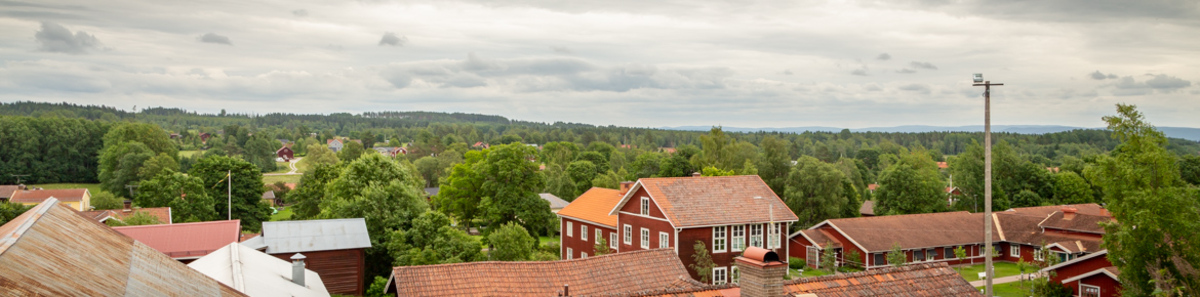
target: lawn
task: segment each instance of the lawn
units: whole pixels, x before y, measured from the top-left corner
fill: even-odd
[[[994,268],[995,278],[1017,275],[1019,275],[1020,271],[1016,263],[1006,262],[994,262],[995,270]],[[983,264],[974,265],[955,268],[963,278],[969,281],[974,281],[979,280],[978,273],[983,272]],[[1036,268],[1031,267],[1026,270],[1026,274],[1035,272]]]
[[[1025,284],[1026,288],[1022,289],[1020,282],[1014,282],[1002,284],[997,284],[993,285],[993,290],[994,296],[1003,297],[1018,297],[1031,296],[1028,286],[1032,285],[1027,281]],[[977,287],[977,289],[983,289],[983,287]]]
[[[271,216],[270,221],[281,221],[290,220],[293,212],[291,208],[286,208],[284,209],[279,211],[272,215]]]
[[[198,150],[186,150],[184,151],[179,151],[179,156],[182,157],[190,157],[194,155],[202,153],[202,151]]]
[[[806,269],[801,273],[794,269],[789,268],[788,272],[788,276],[792,279],[810,277],[821,276],[828,275],[828,272],[819,269],[815,269],[810,267],[806,267]]]
[[[266,172],[264,173],[286,173],[290,172],[290,168],[288,163],[286,162],[275,162],[277,167],[276,171]]]
[[[300,160],[296,162],[297,172],[299,173],[303,173],[307,172],[309,165],[305,158],[301,158]]]
[[[95,184],[87,183],[60,183],[56,184],[45,184],[30,186],[33,187],[40,187],[44,189],[66,189],[87,188],[92,195],[95,195],[102,191],[100,188],[100,184],[96,183]]]
[[[282,181],[286,183],[298,183],[302,175],[296,174],[298,175],[283,175],[263,176],[263,184],[274,184],[275,182]]]

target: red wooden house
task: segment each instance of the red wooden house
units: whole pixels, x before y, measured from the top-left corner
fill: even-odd
[[[1111,297],[1120,296],[1121,286],[1119,280],[1119,272],[1106,257],[1107,251],[1105,250],[1058,264],[1041,270],[1042,273],[1054,272],[1050,277],[1051,283],[1060,283],[1069,288],[1074,292],[1073,296],[1090,297]]]
[[[670,248],[677,253],[685,266],[692,265],[696,242],[703,243],[715,262],[712,283],[727,283],[737,270],[733,259],[749,246],[765,248],[787,255],[786,230],[798,219],[783,202],[757,175],[742,176],[702,177],[698,176],[690,177],[664,178],[642,178],[620,194],[620,199],[603,215],[616,217],[616,236],[609,235],[609,240],[616,239],[615,250],[620,253],[641,250]],[[591,232],[587,238],[594,238],[596,225],[580,225],[570,211],[562,219],[564,252],[570,246],[571,250],[562,257],[576,256],[574,249],[582,242],[572,242],[585,231],[580,227],[587,226]],[[688,271],[693,278],[700,278],[695,271]],[[596,195],[611,195],[596,191]],[[600,226],[603,233],[610,230]]]
[[[585,258],[596,255],[595,250],[596,243],[602,239],[612,252],[616,252],[619,241],[617,231],[617,215],[609,215],[608,212],[620,201],[623,194],[632,186],[632,182],[622,182],[622,190],[617,190],[593,187],[556,213],[560,218],[560,254],[563,259]]]
[[[276,155],[285,162],[288,162],[294,158],[294,154],[293,150],[289,147],[285,145],[286,146],[284,146],[277,150]]]

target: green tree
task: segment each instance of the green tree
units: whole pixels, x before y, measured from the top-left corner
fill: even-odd
[[[28,207],[18,203],[13,203],[5,201],[0,203],[0,225],[3,225],[14,219],[29,210],[32,206]]]
[[[689,264],[689,266],[700,278],[700,282],[704,283],[708,283],[712,275],[712,269],[716,266],[712,259],[704,242],[697,240],[693,247],[695,252],[692,256],[693,260],[693,264]]]
[[[325,197],[325,189],[326,185],[340,174],[342,167],[337,164],[324,164],[318,163],[312,165],[303,175],[297,185],[295,190],[289,192],[288,202],[292,204],[289,208],[293,211],[291,219],[296,220],[312,219],[319,215],[320,211],[320,203]]]
[[[894,267],[900,267],[904,265],[907,261],[907,257],[905,253],[901,248],[900,244],[898,243],[894,243],[890,251],[886,255],[886,259],[888,264]]]
[[[618,172],[614,172],[610,170],[606,173],[598,176],[592,180],[592,186],[596,187],[612,189],[618,189],[621,181],[623,181],[622,176],[627,176],[628,174],[623,167]]]
[[[1188,188],[1180,177],[1175,156],[1164,148],[1168,142],[1162,133],[1143,120],[1143,115],[1132,105],[1117,104],[1118,115],[1102,117],[1121,144],[1108,155],[1097,158],[1095,164],[1085,169],[1085,175],[1103,188],[1105,205],[1113,216],[1114,222],[1105,224],[1106,234],[1102,245],[1109,251],[1108,258],[1121,272],[1119,277],[1123,288],[1122,294],[1128,296],[1164,295],[1169,296],[1200,296],[1200,235],[1200,195],[1195,188]]]
[[[470,151],[464,154],[464,162],[453,166],[445,179],[441,181],[438,195],[433,198],[433,202],[439,210],[453,217],[459,222],[470,228],[472,221],[481,216],[483,212],[480,206],[482,200],[484,179],[476,167],[485,160],[487,151]]]
[[[144,211],[138,211],[122,220],[111,219],[104,222],[110,226],[128,226],[151,225],[163,224],[158,220],[158,218]]]
[[[141,185],[134,200],[141,207],[171,207],[172,222],[192,222],[218,220],[226,217],[218,213],[215,207],[216,202],[207,191],[205,183],[199,178],[167,169],[155,177],[145,181]],[[227,203],[218,203],[223,207]],[[223,191],[221,197],[226,197]],[[224,191],[226,187],[219,187]]]
[[[592,187],[592,180],[597,176],[596,167],[592,162],[584,160],[572,161],[567,168],[566,172],[576,187],[575,191],[569,196],[572,200],[579,195]]]
[[[142,165],[148,160],[154,157],[155,153],[142,143],[135,141],[116,143],[112,146],[106,146],[102,152],[100,158],[101,167],[99,173],[102,189],[123,197],[129,197],[130,193],[126,186],[137,184],[141,179],[140,173]]]
[[[491,227],[497,227],[507,222],[518,221],[528,230],[535,234],[544,234],[555,226],[554,214],[550,211],[548,202],[540,198],[537,194],[545,185],[545,177],[539,172],[537,164],[527,161],[528,157],[536,155],[536,149],[519,144],[499,145],[486,150],[485,159],[475,165],[476,175],[482,179],[479,193],[482,198],[480,205]]]
[[[1178,167],[1180,168],[1180,173],[1181,177],[1184,181],[1196,186],[1200,186],[1200,156],[1194,155],[1184,155],[1179,161]]]
[[[308,163],[311,166],[319,164],[331,165],[338,163],[339,160],[337,155],[324,144],[316,143],[310,145],[306,148],[307,154],[303,161]]]
[[[400,229],[393,231],[385,245],[389,253],[395,260],[392,265],[399,266],[424,265],[481,261],[487,257],[482,252],[480,243],[462,231],[451,226],[449,218],[439,212],[427,211],[412,220],[412,227],[408,229]]]
[[[250,163],[236,158],[216,156],[206,156],[193,165],[188,174],[191,177],[199,178],[209,197],[219,201],[219,197],[224,197],[232,201],[232,218],[241,220],[241,226],[244,231],[256,232],[260,230],[261,222],[269,220],[271,211],[269,206],[261,202],[263,184],[262,179],[262,174],[257,167]],[[229,214],[228,203],[216,203],[214,209],[219,216]],[[232,189],[227,183],[226,178],[232,174]],[[232,197],[228,197],[231,191]]]
[[[608,156],[596,151],[586,151],[577,155],[576,161],[587,161],[593,164],[595,173],[601,173],[606,171],[610,168]],[[569,171],[569,163],[567,167]]]
[[[836,253],[833,249],[823,250],[820,257],[820,265],[823,270],[825,270],[831,274],[836,273],[837,269],[836,257]],[[828,241],[826,246],[831,246]]]
[[[276,140],[261,134],[256,134],[248,139],[245,143],[243,151],[243,159],[259,168],[261,171],[268,172],[274,171],[278,168],[274,159],[278,156],[274,153],[280,148],[280,143]]]
[[[900,162],[887,168],[879,181],[880,186],[875,195],[875,213],[885,215],[928,213],[936,212],[945,209],[946,201],[942,183],[936,170],[936,166],[926,153],[913,152],[905,155]]]
[[[641,153],[635,157],[635,161],[631,163],[629,167],[633,175],[628,178],[630,180],[635,180],[640,178],[644,178],[656,176],[660,170],[661,164],[664,159],[662,154],[655,152]]]
[[[97,210],[101,210],[122,209],[124,206],[123,199],[118,198],[113,194],[109,192],[105,191],[100,192],[95,194],[91,197],[90,203],[92,207]]]
[[[425,187],[435,184],[439,179],[440,173],[443,169],[437,158],[429,156],[420,158],[413,162],[423,178],[426,182]]]
[[[348,162],[356,160],[366,152],[362,144],[354,141],[346,141],[343,147],[338,153],[338,158]]]
[[[180,171],[180,165],[173,157],[169,156],[165,153],[159,153],[158,155],[149,159],[144,162],[139,170],[139,176],[141,180],[149,179],[154,177],[169,169],[176,172]]]
[[[362,142],[363,148],[368,149],[373,148],[376,141],[376,136],[369,130],[364,130],[359,133],[358,137]]]
[[[1093,198],[1092,190],[1086,180],[1074,172],[1070,171],[1065,171],[1057,174],[1055,184],[1055,199],[1058,204],[1079,204],[1092,202]]]
[[[783,199],[788,206],[800,219],[795,225],[799,228],[811,226],[824,220],[841,217],[841,209],[846,206],[848,198],[842,183],[847,179],[838,169],[811,156],[804,156],[797,160],[785,182],[785,188]]]
[[[714,166],[709,166],[701,169],[702,176],[732,176],[736,174],[734,170],[723,170],[718,168]]]
[[[596,241],[593,247],[594,249],[594,256],[600,256],[615,253],[609,246],[609,245],[602,235],[601,237],[597,237]]]
[[[1011,203],[1011,207],[1026,207],[1037,206],[1041,205],[1042,199],[1037,193],[1029,190],[1022,190],[1016,194],[1012,196]]]
[[[491,251],[491,259],[501,261],[527,261],[531,260],[534,252],[534,248],[537,243],[537,239],[531,236],[525,228],[515,222],[508,222],[489,234],[487,237],[488,241],[493,248]]]
[[[558,165],[565,168],[572,161],[576,159],[576,157],[580,150],[579,146],[574,143],[564,141],[562,142],[549,142],[544,145],[541,151],[541,156],[540,160],[545,163],[549,167],[552,165]]]
[[[788,145],[785,141],[772,136],[767,136],[762,140],[761,147],[763,152],[758,159],[757,167],[758,174],[771,189],[777,193],[781,193],[785,191],[785,185],[790,173],[790,164],[791,160],[788,149]]]

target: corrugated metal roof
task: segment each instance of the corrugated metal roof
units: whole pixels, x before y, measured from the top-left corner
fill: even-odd
[[[561,209],[567,206],[570,203],[550,193],[540,193],[539,196],[544,200],[548,201],[551,209]]]
[[[90,195],[87,189],[55,189],[53,190],[24,190],[13,192],[10,201],[20,203],[39,203],[49,198],[55,198],[59,201],[64,201],[73,202],[82,201],[84,197]]]
[[[81,215],[56,200],[41,204],[0,228],[0,281],[0,295],[11,296],[246,296],[176,261],[150,247]]]
[[[263,242],[267,248],[266,253],[271,254],[335,250],[365,248],[371,247],[371,243],[364,218],[288,221],[263,222],[262,233]]]
[[[255,297],[270,297],[274,296],[285,297],[326,297],[330,296],[318,274],[311,270],[305,269],[305,286],[300,286],[292,282],[292,263],[235,243],[232,243],[186,265],[214,279],[239,291]]]
[[[180,259],[192,259],[201,257],[230,243],[239,242],[240,230],[240,220],[233,220],[229,221],[217,221],[189,223],[112,227],[117,231],[133,238],[173,258]]]

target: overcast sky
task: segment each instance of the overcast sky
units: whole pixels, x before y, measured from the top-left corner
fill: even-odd
[[[1102,127],[1101,116],[1115,113],[1114,103],[1136,103],[1154,125],[1200,127],[1200,0],[880,1],[655,1],[633,0],[569,1],[541,0],[495,1],[123,1],[0,0],[0,101],[39,101],[110,105],[123,109],[163,106],[202,111],[319,113],[391,110],[462,112],[500,115],[519,120],[650,127],[696,125],[751,127],[829,126],[854,128],[906,125],[982,125],[982,87],[970,87],[972,72],[1007,85],[993,90],[993,123]]]

